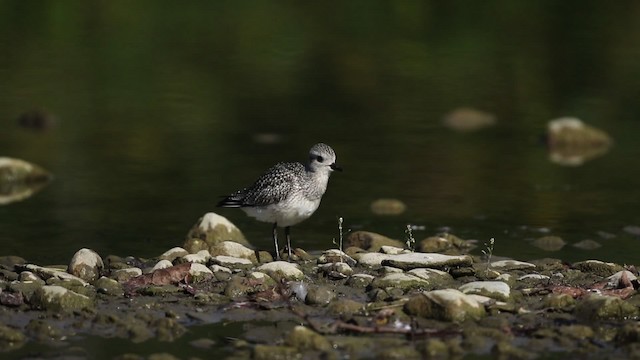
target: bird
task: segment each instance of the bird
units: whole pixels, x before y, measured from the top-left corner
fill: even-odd
[[[310,148],[306,165],[299,162],[280,162],[268,169],[251,185],[226,196],[218,203],[216,207],[240,208],[249,216],[259,221],[272,224],[272,237],[275,247],[276,259],[280,260],[278,245],[278,227],[284,227],[288,252],[288,260],[291,261],[291,251],[290,228],[308,218],[316,211],[327,188],[329,177],[333,171],[342,171],[341,167],[337,165],[335,152],[330,146],[323,143],[317,143]]]

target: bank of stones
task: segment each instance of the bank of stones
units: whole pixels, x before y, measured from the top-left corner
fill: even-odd
[[[154,338],[172,341],[182,336],[190,325],[241,320],[250,330],[256,320],[303,324],[295,328],[285,327],[251,343],[236,345],[234,352],[250,357],[319,354],[324,357],[446,357],[464,354],[494,354],[498,356],[533,358],[536,354],[554,351],[576,352],[588,357],[611,353],[624,357],[637,356],[634,344],[640,334],[637,324],[640,302],[634,295],[637,282],[635,269],[600,261],[582,261],[569,266],[551,258],[527,262],[509,259],[490,262],[465,254],[446,254],[408,251],[384,236],[367,232],[356,234],[349,245],[366,245],[370,250],[352,246],[344,251],[332,249],[308,260],[295,262],[273,261],[271,256],[235,242],[211,242],[212,238],[192,231],[190,239],[205,239],[210,245],[191,254],[183,248],[173,248],[155,258],[147,259],[112,256],[102,257],[90,249],[80,249],[67,266],[43,266],[29,263],[17,257],[0,257],[0,299],[2,323],[0,327],[0,350],[9,351],[44,338],[72,336],[83,333],[108,337],[117,336],[139,342]],[[70,331],[65,324],[72,318],[78,329]]]

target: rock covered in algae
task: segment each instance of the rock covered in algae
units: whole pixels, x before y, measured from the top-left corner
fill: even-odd
[[[45,285],[35,291],[30,301],[34,307],[49,311],[60,311],[69,312],[77,310],[94,308],[93,300],[87,296],[75,292],[67,289],[61,286],[53,285]]]
[[[215,213],[211,212],[204,215],[192,228],[187,235],[185,243],[183,247],[191,253],[195,253],[201,250],[208,250],[211,252],[213,247],[217,244],[224,241],[234,241],[249,246],[248,242],[240,230],[226,218]]]
[[[104,267],[103,259],[94,251],[90,249],[84,248],[76,252],[70,261],[68,268],[68,272],[88,282],[92,282],[98,279]]]

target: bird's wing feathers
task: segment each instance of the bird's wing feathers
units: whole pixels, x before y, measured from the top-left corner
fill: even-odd
[[[290,193],[291,189],[298,186],[297,177],[304,172],[304,166],[299,163],[279,163],[269,169],[261,176],[257,179],[253,185],[230,195],[221,201],[217,206],[228,207],[265,206],[280,202]]]

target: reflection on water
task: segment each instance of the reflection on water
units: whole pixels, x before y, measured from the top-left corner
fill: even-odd
[[[0,208],[0,244],[3,254],[18,254],[40,263],[65,263],[80,247],[90,247],[100,253],[151,257],[183,242],[187,229],[228,191],[251,181],[264,169],[279,161],[305,161],[298,156],[316,142],[326,142],[335,149],[345,172],[333,180],[315,216],[296,227],[296,244],[311,251],[329,248],[338,231],[336,219],[343,216],[345,232],[362,228],[402,239],[407,223],[425,227],[413,235],[420,240],[447,226],[453,234],[485,242],[495,236],[495,254],[527,259],[551,256],[571,261],[592,258],[633,264],[636,236],[622,231],[623,227],[640,224],[636,135],[640,132],[640,113],[637,100],[640,34],[635,15],[640,9],[639,3],[564,2],[482,3],[456,2],[385,2],[314,4],[247,4],[240,2],[214,2],[190,6],[148,2],[75,2],[35,4],[9,0],[0,4],[0,122],[0,155],[28,159],[56,173],[56,181],[32,198]],[[561,167],[550,162],[540,138],[550,118],[573,115],[611,134],[616,145],[607,153],[577,167]],[[444,116],[458,109],[483,109],[496,124],[477,132],[459,133],[442,126]],[[270,248],[268,225],[255,222],[239,213],[224,212],[259,247]],[[55,115],[55,126],[39,133],[20,126],[17,120],[31,109],[46,109]],[[397,216],[378,216],[369,212],[372,201],[382,198],[400,199],[408,209]],[[530,243],[545,234],[562,236],[569,244],[557,252],[545,252]],[[577,250],[571,245],[589,238],[602,244],[598,251]]]

